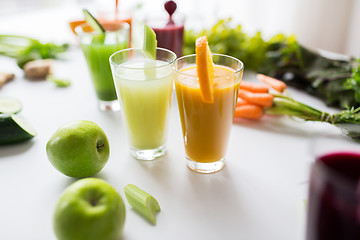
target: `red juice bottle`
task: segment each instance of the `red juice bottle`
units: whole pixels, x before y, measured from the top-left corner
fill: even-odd
[[[184,33],[184,18],[173,18],[173,14],[176,10],[177,6],[175,2],[170,0],[165,2],[164,6],[169,16],[167,19],[160,19],[152,18],[147,21],[156,34],[157,41],[158,47],[165,48],[174,52],[178,57],[182,56],[183,39]]]

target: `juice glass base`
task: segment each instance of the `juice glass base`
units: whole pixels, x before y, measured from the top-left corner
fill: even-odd
[[[225,158],[223,158],[218,161],[209,163],[197,162],[196,162],[192,160],[186,156],[187,164],[188,167],[192,170],[196,172],[203,173],[213,173],[221,170],[225,165]]]
[[[143,149],[137,149],[133,147],[130,147],[130,154],[135,158],[139,160],[143,160],[147,161],[156,159],[162,156],[166,153],[166,145],[164,145],[154,149],[147,149],[141,150]]]
[[[120,111],[120,104],[118,100],[108,101],[106,101],[98,100],[98,105],[100,110],[103,111],[111,111],[115,112]]]

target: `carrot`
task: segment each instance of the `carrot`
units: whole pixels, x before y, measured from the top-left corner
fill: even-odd
[[[242,81],[241,81],[240,85],[240,89],[248,90],[248,91],[256,93],[267,93],[269,92],[269,88],[266,86],[250,82]]]
[[[283,92],[287,87],[287,85],[283,82],[277,79],[261,74],[257,74],[256,77],[261,81],[268,85],[275,90],[279,92]]]
[[[241,106],[249,104],[247,101],[239,97],[238,97],[237,101],[236,106]]]
[[[260,106],[252,104],[246,104],[248,105],[238,106],[235,109],[234,119],[240,118],[253,119],[260,119],[263,115],[263,108]]]
[[[80,25],[85,23],[87,21],[83,20],[79,20],[77,21],[73,21],[69,22],[69,26],[70,26],[72,32],[76,35],[75,28]]]
[[[255,104],[266,107],[271,107],[273,103],[273,95],[268,93],[253,93],[249,91],[241,89],[239,91],[239,97],[243,98],[245,100],[250,103]]]

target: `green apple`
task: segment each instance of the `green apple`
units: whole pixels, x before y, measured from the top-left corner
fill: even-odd
[[[54,231],[58,240],[118,240],[122,234],[126,215],[125,206],[123,200],[117,191],[113,187],[103,180],[95,178],[84,178],[70,185],[62,194],[56,206],[54,216]]]
[[[79,120],[68,123],[58,129],[53,135],[47,143],[46,148],[47,155],[49,160],[55,168],[67,176],[79,178],[88,177],[92,176],[99,172],[104,166],[108,160],[110,151],[108,139],[102,129],[94,122],[83,120]]]

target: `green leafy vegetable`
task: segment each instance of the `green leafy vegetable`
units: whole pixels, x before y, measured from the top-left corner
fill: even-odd
[[[137,211],[146,218],[153,224],[156,224],[156,218],[155,214],[160,211],[160,207],[156,199],[152,196],[146,192],[134,185],[130,184],[129,184],[124,189],[126,197],[130,205]]]
[[[355,92],[355,96],[354,97],[357,102],[360,102],[360,59],[359,57],[357,64],[357,66],[352,69],[352,73],[351,78],[348,78],[345,83],[344,85],[346,90],[352,90]]]
[[[185,31],[184,40],[184,46],[183,51],[184,55],[193,54],[195,53],[195,42],[198,37],[206,35],[212,52],[226,54],[233,56],[244,61],[247,69],[252,70],[256,70],[257,66],[261,64],[265,58],[265,51],[268,44],[262,39],[260,31],[252,37],[243,32],[241,25],[238,25],[232,28],[230,20],[221,20],[210,29],[206,29],[199,32],[195,32],[192,30]]]
[[[189,30],[185,32],[183,54],[191,54],[195,52],[195,41],[197,37],[206,35],[212,52],[225,54],[233,56],[243,61],[246,69],[254,71],[268,75],[284,81],[289,85],[304,90],[309,93],[322,99],[327,105],[341,108],[360,107],[360,85],[358,65],[356,66],[356,59],[350,58],[347,60],[336,60],[327,58],[316,52],[306,48],[296,41],[295,36],[286,36],[282,34],[277,34],[267,41],[264,40],[259,32],[252,36],[245,33],[242,29],[241,25],[231,26],[231,19],[221,20],[211,28],[196,32]]]
[[[23,36],[9,35],[0,35],[0,55],[8,56],[16,59],[19,66],[21,68],[28,62],[33,60],[40,59],[55,59],[59,57],[59,54],[64,52],[68,49],[69,45],[65,44],[58,45],[54,43],[42,43],[38,40]]]

